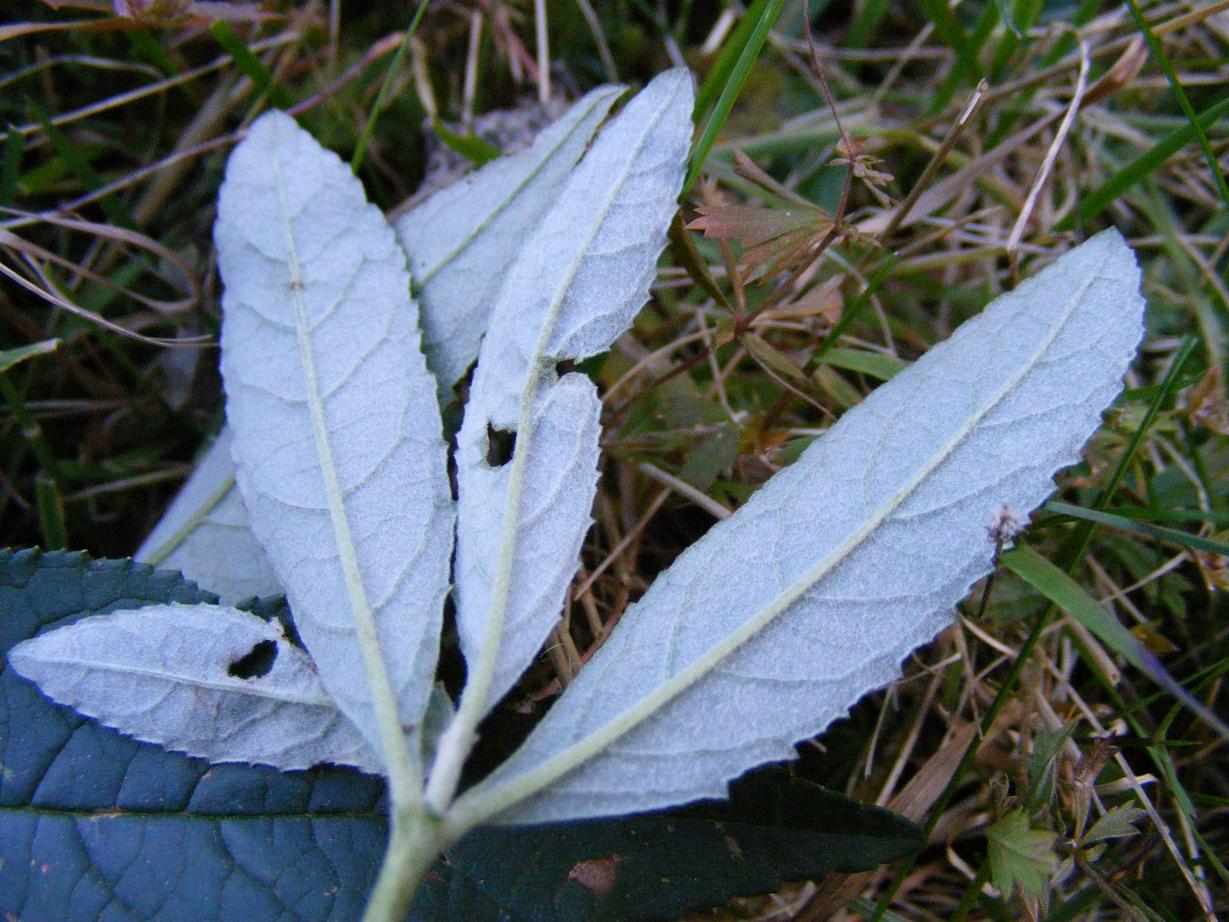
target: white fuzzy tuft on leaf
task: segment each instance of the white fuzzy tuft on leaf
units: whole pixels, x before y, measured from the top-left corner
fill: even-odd
[[[266,763],[284,770],[303,769],[325,762],[354,766],[373,774],[380,769],[374,752],[325,691],[307,655],[286,639],[279,625],[243,611],[220,606],[176,604],[146,607],[87,618],[19,644],[9,654],[9,662],[22,675],[38,684],[44,694],[128,735],[213,762]],[[250,669],[267,672],[255,675],[245,669],[245,658],[255,652]]]
[[[374,746],[380,746],[377,712],[390,693],[404,726],[418,725],[431,689],[450,560],[453,514],[434,380],[425,367],[405,259],[393,232],[346,165],[282,113],[262,115],[229,159],[215,231],[224,286],[222,364],[237,477],[254,529],[287,593],[297,627],[328,691]]]
[[[642,811],[725,794],[727,782],[758,764],[794,757],[794,744],[819,733],[866,693],[893,680],[908,653],[951,623],[951,609],[990,568],[994,547],[985,526],[1004,505],[1026,514],[1052,493],[1054,472],[1074,462],[1118,391],[1141,334],[1140,274],[1134,258],[1116,231],[1106,231],[1066,255],[987,309],[848,413],[786,470],[775,476],[740,510],[685,552],[624,615],[612,635],[514,756],[457,804],[463,816],[480,819],[503,807],[502,822],[539,822]]]
[[[489,665],[493,677],[483,707],[488,710],[517,680],[556,623],[589,521],[596,480],[600,405],[593,384],[582,375],[555,376],[554,363],[602,352],[627,328],[647,298],[681,185],[691,136],[692,82],[686,70],[673,70],[656,78],[601,132],[512,267],[500,293],[481,352],[458,444],[459,521],[457,563],[458,629],[471,676]],[[488,460],[492,430],[516,434],[512,461],[494,469]]]

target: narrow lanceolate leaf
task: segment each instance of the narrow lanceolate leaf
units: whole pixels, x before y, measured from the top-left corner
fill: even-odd
[[[458,628],[475,688],[482,688],[485,711],[514,683],[555,623],[589,522],[596,476],[600,406],[593,383],[578,373],[556,379],[553,364],[602,352],[628,326],[646,299],[681,184],[691,132],[692,84],[688,72],[675,69],[653,80],[600,134],[511,269],[497,302],[483,346],[458,444],[458,475],[461,513],[458,537]],[[511,461],[493,457],[493,434],[516,433]]]
[[[326,689],[371,742],[401,738],[393,723],[417,726],[431,690],[448,575],[453,517],[434,381],[425,367],[404,258],[393,232],[345,165],[279,112],[259,119],[229,160],[215,232],[223,281],[222,365],[238,480],[256,535],[265,547]]]
[[[739,510],[683,554],[625,614],[612,635],[514,756],[456,805],[460,816],[474,821],[501,811],[504,821],[539,821],[632,812],[724,794],[727,782],[760,762],[792,758],[795,742],[818,734],[864,694],[897,676],[902,658],[951,622],[951,609],[990,568],[994,549],[986,526],[1006,506],[1023,516],[1052,492],[1054,471],[1073,462],[1116,392],[1142,332],[1137,263],[1116,231],[1096,236],[993,304],[851,411]]]
[[[251,597],[278,594],[281,589],[267,556],[251,531],[246,509],[234,481],[234,466],[230,453],[232,433],[225,427],[201,459],[159,522],[134,556],[136,560],[166,569],[176,569],[229,604]]]
[[[446,393],[474,362],[504,277],[532,229],[557,198],[569,174],[624,86],[603,86],[589,93],[542,133],[527,151],[498,159],[434,195],[396,221],[395,230],[407,254],[421,309],[425,352],[429,366]]]
[[[380,771],[373,751],[324,690],[307,654],[289,642],[279,624],[236,609],[213,605],[170,604],[89,617],[17,645],[9,652],[9,663],[48,696],[130,736],[215,762],[264,763],[286,770],[307,768],[320,763],[351,765],[374,773]]]
[[[541,134],[530,149],[499,160],[435,194],[396,221],[396,233],[407,255],[416,287],[427,361],[445,395],[474,362],[499,288],[527,234],[556,199],[568,175],[624,87],[608,86],[593,90]],[[246,509],[234,481],[229,427],[225,427],[135,557],[164,568],[177,569],[227,602],[282,592],[264,551],[252,534]]]

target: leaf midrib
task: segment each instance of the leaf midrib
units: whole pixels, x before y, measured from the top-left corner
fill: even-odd
[[[608,219],[612,207],[650,136],[673,102],[672,97],[666,96],[643,131],[635,147],[625,159],[625,166],[615,182],[609,183],[607,195],[582,244],[575,249],[576,256],[555,289],[529,364],[529,370],[520,398],[516,449],[509,475],[499,547],[498,569],[493,583],[483,652],[475,672],[479,693],[475,696],[484,708],[497,670],[508,605],[512,570],[520,528],[520,509],[525,473],[532,442],[534,400],[543,372],[549,364],[546,354],[568,292],[587,256],[590,245]]]
[[[477,789],[457,800],[456,816],[471,824],[479,823],[532,795],[600,753],[669,704],[776,619],[853,552],[957,449],[982,421],[1033,369],[1066,327],[1088,288],[1103,277],[1099,274],[1109,254],[1101,254],[1101,265],[1091,272],[1071,296],[1061,319],[1054,323],[1044,339],[1017,371],[916,474],[869,518],[863,525],[802,577],[777,596],[771,603],[691,664],[591,734],[565,748],[535,768],[487,791]]]
[[[171,685],[242,694],[293,704],[315,707],[325,707],[336,711],[336,703],[326,694],[311,698],[287,694],[275,688],[252,685],[236,684],[254,680],[234,679],[232,684],[202,678],[192,674],[183,674],[116,662],[84,659],[70,656],[59,656],[52,658],[43,658],[40,662],[79,668],[83,670],[123,676],[137,676],[161,681]]]
[[[556,145],[549,150],[539,162],[469,234],[455,247],[438,261],[435,266],[423,272],[421,280],[418,284],[420,290],[425,289],[439,272],[477,242],[478,238],[507,210],[525,188],[537,178],[558,152],[575,134],[582,126],[589,113],[604,101],[604,96],[597,100],[577,121],[572,130],[564,134]]]
[[[235,486],[234,474],[226,477],[187,519],[183,524],[152,552],[145,557],[144,561],[155,567],[180,548],[187,538],[208,520],[209,516],[226,497]]]
[[[409,789],[415,787],[409,752],[401,730],[398,704],[380,648],[376,623],[363,581],[332,449],[315,363],[311,332],[303,299],[305,285],[295,239],[281,164],[275,152],[270,158],[286,250],[296,342],[304,374],[306,399],[330,517],[354,622],[354,628],[364,666],[382,751],[390,776],[390,783],[397,802],[408,803],[414,796]]]

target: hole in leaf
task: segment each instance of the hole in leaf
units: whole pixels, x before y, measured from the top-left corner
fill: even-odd
[[[230,676],[242,679],[252,679],[264,676],[270,672],[277,656],[277,644],[271,640],[266,640],[258,643],[246,654],[230,664],[227,671]]]
[[[487,464],[492,467],[501,467],[510,461],[515,451],[516,435],[515,431],[503,429],[498,429],[488,424],[487,431]]]

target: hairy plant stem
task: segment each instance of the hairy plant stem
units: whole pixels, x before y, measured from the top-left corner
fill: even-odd
[[[439,822],[419,808],[401,809],[394,807],[389,841],[379,873],[363,916],[363,922],[403,922],[408,913],[414,896],[424,876],[440,852],[456,839]]]

